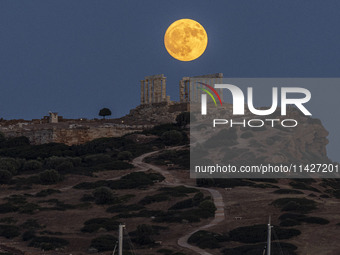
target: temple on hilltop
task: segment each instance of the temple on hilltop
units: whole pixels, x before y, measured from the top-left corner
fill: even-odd
[[[130,113],[123,117],[115,119],[97,120],[99,119],[66,119],[54,112],[49,112],[49,116],[45,116],[41,119],[27,120],[0,120],[0,132],[4,134],[7,138],[25,136],[30,140],[31,144],[41,144],[53,142],[58,143],[63,143],[68,145],[81,144],[98,138],[107,137],[119,137],[128,134],[142,131],[151,128],[156,125],[175,122],[176,118],[181,112],[188,111],[190,103],[199,98],[199,88],[202,85],[197,82],[201,82],[212,86],[216,83],[220,83],[223,76],[222,72],[214,74],[204,75],[190,77],[183,77],[179,83],[179,102],[171,101],[169,96],[166,93],[166,78],[163,74],[147,76],[141,82],[141,104],[130,111]]]
[[[166,78],[163,73],[157,75],[147,76],[141,81],[141,105],[145,105],[159,103],[171,103],[170,96],[166,95]],[[212,86],[217,83],[221,83],[223,78],[223,73],[214,73],[216,74],[211,74],[189,77],[184,77],[180,80],[179,85],[179,93],[180,103],[186,103],[197,100],[200,94],[197,84],[198,81],[205,83]],[[219,93],[222,97],[222,89],[220,89]]]

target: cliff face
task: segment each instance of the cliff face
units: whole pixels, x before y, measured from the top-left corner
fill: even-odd
[[[329,162],[326,147],[328,143],[328,131],[325,129],[320,120],[311,118],[300,114],[297,110],[292,110],[284,117],[277,113],[273,115],[259,118],[259,116],[254,117],[248,112],[245,116],[234,118],[234,121],[239,123],[246,122],[251,119],[279,119],[274,126],[269,122],[264,121],[265,125],[263,127],[255,128],[238,124],[231,127],[230,120],[233,119],[230,108],[211,111],[209,117],[203,117],[199,114],[195,115],[197,120],[192,124],[191,131],[192,144],[197,143],[201,144],[210,158],[217,161],[238,162],[252,162],[252,161],[264,163],[290,163],[294,162],[305,163],[316,162],[318,163]],[[284,119],[294,119],[299,124],[295,127],[286,128],[278,123]],[[215,118],[221,118],[222,115],[229,123],[225,125],[217,125],[213,128],[212,121]]]

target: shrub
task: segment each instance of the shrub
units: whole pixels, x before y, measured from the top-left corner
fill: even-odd
[[[97,231],[101,228],[108,230],[106,231],[111,231],[117,229],[117,228],[119,224],[120,223],[110,218],[96,218],[88,220],[84,223],[84,227],[80,230],[83,232],[85,232],[92,233]]]
[[[169,196],[165,194],[161,193],[160,194],[156,194],[152,196],[147,196],[142,199],[139,203],[143,205],[145,205],[157,202],[167,201],[169,198]]]
[[[287,220],[283,220],[280,222],[280,226],[287,227],[299,225],[302,224],[298,221],[290,219],[285,219]]]
[[[195,121],[194,115],[190,116],[190,112],[184,112],[180,113],[180,114],[176,116],[176,122],[179,126],[184,127],[189,124],[190,124],[190,117],[193,118],[192,121]]]
[[[223,249],[222,252],[223,255],[248,255],[259,254],[263,254],[264,245],[262,244],[257,244],[255,245],[246,245],[233,248]],[[298,248],[294,245],[289,243],[279,243],[273,242],[272,245],[272,254],[278,254],[293,255],[297,255],[298,254],[294,252]]]
[[[19,228],[17,226],[9,225],[0,225],[0,236],[7,237],[5,238],[11,239],[20,235]]]
[[[275,191],[272,193],[279,194],[305,194],[301,191],[292,189],[280,189]]]
[[[55,167],[57,168],[54,168],[58,171],[68,171],[74,168],[74,166],[72,162],[67,160],[67,161],[62,162],[62,163]]]
[[[106,187],[102,187],[95,189],[95,191],[93,192],[93,196],[95,199],[95,203],[98,204],[110,204],[114,202],[115,198],[113,193],[112,190]]]
[[[17,220],[12,217],[4,217],[6,218],[1,218],[0,221],[0,223],[5,223],[12,224],[17,222]]]
[[[117,241],[117,240],[114,236],[110,235],[103,235],[96,238],[91,241],[91,247],[92,247],[96,248],[99,252],[106,251],[112,251],[114,248]]]
[[[117,157],[118,160],[128,160],[130,161],[133,157],[132,153],[129,151],[122,151],[121,153],[120,151]]]
[[[60,238],[45,236],[35,236],[29,244],[29,246],[37,248],[40,248],[44,250],[54,250],[58,248],[62,248],[68,245],[69,243],[67,240]]]
[[[191,235],[188,240],[188,243],[194,244],[203,249],[207,248],[212,249],[220,248],[221,247],[220,242],[230,241],[229,240],[227,236],[207,231],[201,230],[200,230]]]
[[[302,213],[306,213],[311,211],[317,208],[316,206],[316,202],[315,201],[304,198],[281,198],[272,202],[271,204],[277,207],[281,208],[282,211],[294,211]]]
[[[174,130],[169,130],[171,131],[167,131],[162,134],[161,139],[163,140],[164,144],[169,145],[176,145],[180,144],[183,140],[183,136],[181,132]]]
[[[95,154],[86,156],[85,155],[84,162],[91,166],[100,163],[105,163],[113,161],[113,158],[106,154]]]
[[[205,200],[203,201],[199,204],[199,208],[201,208],[201,209],[206,211],[213,215],[217,208],[216,207],[214,203],[212,202],[214,201],[209,200]]]
[[[12,176],[11,172],[10,172],[7,170],[0,170],[0,184],[5,184],[9,183],[12,178]]]
[[[29,160],[25,162],[23,166],[23,170],[26,171],[31,171],[40,170],[42,167],[42,163],[40,161],[36,160]]]
[[[132,240],[135,240],[133,241],[140,245],[147,245],[154,244],[154,240],[152,237],[153,234],[155,234],[153,229],[152,226],[146,224],[142,224],[137,226],[137,229],[135,233],[136,237]]]
[[[175,187],[164,187],[159,189],[159,191],[165,192],[169,195],[176,197],[183,196],[187,195],[186,194],[199,192],[199,190],[195,188],[193,188],[182,186],[177,186]]]
[[[38,220],[33,219],[29,219],[25,221],[21,226],[21,228],[26,229],[33,230],[40,229],[43,227],[36,221]]]
[[[106,211],[112,213],[120,213],[118,212],[127,213],[133,211],[138,211],[144,209],[145,209],[145,207],[141,205],[133,204],[128,205],[124,205],[118,204],[120,205],[115,205],[108,208],[107,209]]]
[[[52,189],[45,189],[35,194],[37,195],[34,196],[39,197],[44,197],[57,193],[62,193],[58,190]]]
[[[95,199],[92,195],[88,194],[84,194],[81,199],[82,202],[90,202],[95,201]]]
[[[280,225],[285,226],[287,226],[287,224],[291,224],[296,223],[296,225],[300,225],[302,221],[303,222],[313,224],[317,224],[324,225],[329,223],[330,222],[326,219],[318,217],[312,217],[306,216],[302,214],[284,213],[286,214],[281,215],[279,218],[281,221]]]
[[[18,207],[10,203],[6,203],[4,204],[0,204],[0,213],[7,213],[14,212],[18,211]]]
[[[37,236],[35,234],[37,233],[33,230],[27,230],[29,231],[25,231],[22,235],[22,240],[24,241],[28,241],[34,238],[35,237]]]
[[[307,190],[308,190],[320,193],[321,192],[317,189],[313,187],[308,185],[308,184],[301,182],[296,181],[294,182],[290,182],[289,185],[296,189]]]
[[[12,175],[16,174],[18,169],[19,169],[21,165],[19,161],[13,158],[0,158],[0,169],[3,170],[8,170]]]
[[[39,174],[39,178],[42,184],[47,184],[45,185],[54,184],[58,182],[61,181],[61,177],[59,173],[55,170],[46,170]]]
[[[31,203],[27,203],[19,207],[19,213],[29,214],[33,214],[38,210],[40,209],[40,206],[36,205],[38,204]]]
[[[240,227],[233,230],[229,232],[229,237],[230,235],[231,240],[243,243],[251,243],[262,242],[266,240],[267,236],[267,225],[254,225],[252,226]],[[302,233],[298,230],[294,229],[289,229],[281,228],[277,226],[274,226],[275,231],[279,240],[284,239],[288,239],[301,234]]]

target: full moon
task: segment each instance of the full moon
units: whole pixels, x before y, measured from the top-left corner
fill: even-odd
[[[207,46],[208,40],[207,34],[205,30],[201,24],[193,20],[189,19],[180,19],[171,24],[167,30],[164,37],[164,41],[165,47],[169,54],[176,59],[183,61],[191,61],[201,56],[204,52]]]

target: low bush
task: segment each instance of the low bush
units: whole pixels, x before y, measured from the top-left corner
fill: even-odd
[[[20,235],[19,228],[17,226],[11,225],[0,225],[0,236],[7,237],[5,238],[11,239]]]
[[[161,174],[155,173],[134,172],[124,176],[119,180],[104,181],[90,182],[85,182],[78,184],[73,188],[78,189],[94,189],[103,186],[108,187],[112,189],[130,189],[141,188],[153,185],[156,181],[157,182],[161,181],[165,179]]]
[[[147,196],[142,199],[139,203],[143,205],[147,205],[152,203],[165,201],[169,200],[169,196],[165,194],[161,193],[160,194],[156,194],[151,196]]]
[[[54,250],[58,248],[62,248],[68,245],[70,243],[66,240],[61,238],[45,236],[36,236],[35,235],[29,244],[29,246],[42,249],[43,250]]]
[[[129,151],[121,151],[123,152],[119,152],[117,156],[117,159],[120,160],[126,160],[130,161],[133,157],[132,153]]]
[[[91,247],[95,248],[96,249],[100,252],[107,251],[112,251],[114,248],[117,241],[116,237],[115,237],[111,235],[102,235],[98,237],[93,239],[91,242]]]
[[[221,247],[220,243],[223,242],[229,241],[229,237],[228,236],[215,233],[207,231],[201,230],[200,230],[191,235],[188,240],[188,243],[193,244],[203,249],[207,248],[212,249],[220,248]]]
[[[12,173],[10,171],[6,170],[0,170],[0,184],[5,184],[9,183],[12,178]]]
[[[319,217],[313,217],[307,216],[303,214],[296,214],[290,213],[286,213],[282,215],[279,218],[281,221],[280,225],[284,226],[285,225],[286,227],[287,222],[293,223],[296,222],[297,224],[295,225],[300,225],[301,223],[302,222],[312,224],[317,224],[324,225],[329,223],[330,222],[326,219]]]
[[[29,160],[25,162],[22,168],[22,170],[27,171],[34,171],[42,169],[43,164],[40,161],[36,160]]]
[[[42,190],[35,194],[37,195],[34,196],[39,197],[44,197],[54,194],[62,193],[61,192],[60,190],[50,189],[45,189],[43,190]]]
[[[27,220],[20,226],[22,229],[35,230],[43,228],[37,221],[36,219],[29,219]]]
[[[22,239],[23,241],[27,241],[32,240],[35,236],[36,238],[36,234],[35,230],[27,230],[29,231],[25,231],[22,235]]]
[[[116,198],[115,198],[113,193],[112,190],[107,187],[100,187],[96,189],[95,189],[93,193],[92,194],[95,200],[95,203],[101,205],[108,204],[112,204],[115,200],[116,202]]]
[[[305,194],[301,191],[292,189],[280,189],[275,191],[272,193],[279,194]]]
[[[119,222],[116,221],[110,218],[93,218],[95,219],[86,220],[88,221],[84,222],[84,226],[81,230],[82,232],[86,232],[91,233],[98,231],[101,227],[102,228],[108,231],[116,230],[118,228]]]
[[[3,213],[7,213],[14,212],[18,211],[19,208],[16,206],[10,203],[6,203],[4,204],[0,204],[0,214]]]
[[[175,197],[185,196],[186,194],[195,193],[199,192],[199,190],[195,188],[188,187],[182,186],[178,186],[174,187],[164,187],[159,189],[158,191],[161,191]]]
[[[240,227],[230,231],[229,236],[232,241],[235,241],[243,243],[253,243],[262,242],[266,241],[267,235],[267,225],[254,225],[252,226]],[[275,231],[279,240],[284,239],[288,239],[301,234],[300,230],[295,229],[291,229],[281,228],[277,226],[274,226]]]
[[[233,248],[223,249],[222,252],[223,255],[246,255],[263,254],[264,246],[264,244],[258,244],[254,245],[246,245]],[[272,248],[271,250],[272,254],[279,254],[292,255],[296,255],[298,254],[294,251],[298,249],[295,245],[288,243],[281,243],[273,242],[272,244]]]
[[[4,223],[11,224],[18,222],[17,221],[15,218],[11,217],[4,217],[6,218],[1,218],[0,221],[0,223]]]
[[[40,206],[36,204],[32,203],[27,203],[19,207],[19,213],[28,214],[33,214],[40,209]]]
[[[307,213],[317,208],[316,203],[315,201],[304,198],[281,198],[272,202],[271,204],[277,207],[281,208],[281,211],[294,211],[302,213]]]
[[[141,224],[142,225],[138,225],[136,230],[134,231],[129,233],[129,234],[132,238],[132,241],[142,246],[146,245],[150,246],[154,246],[155,242],[153,237],[160,234],[159,232],[162,230],[167,230],[168,228],[166,227],[153,225]]]
[[[311,191],[320,193],[320,190],[317,189],[303,182],[295,181],[294,182],[290,182],[289,185],[296,189],[306,190],[310,190]]]
[[[39,178],[42,184],[46,184],[46,185],[58,183],[60,180],[61,182],[61,175],[57,172],[59,171],[53,170],[45,170],[39,174]]]
[[[112,213],[127,213],[133,211],[138,211],[144,209],[145,209],[145,207],[141,205],[136,204],[124,205],[118,204],[120,205],[115,205],[108,208],[107,209],[106,211]]]

